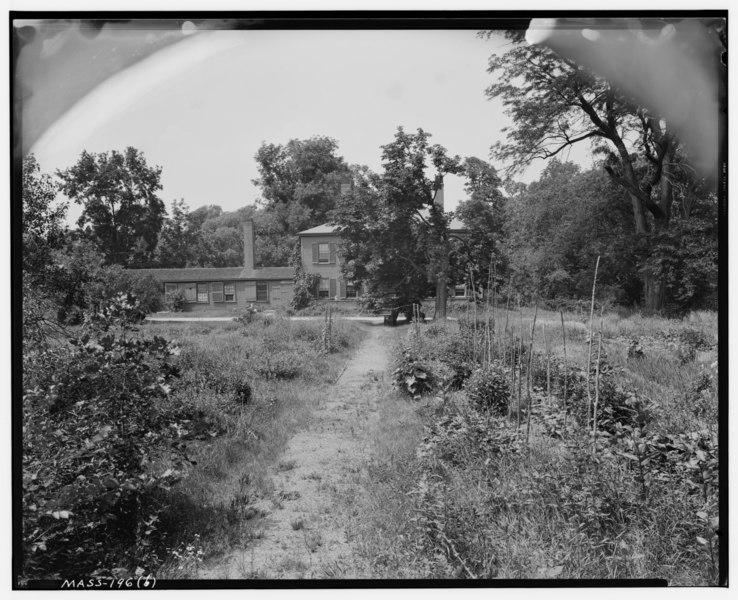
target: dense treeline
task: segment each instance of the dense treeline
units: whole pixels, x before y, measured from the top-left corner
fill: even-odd
[[[596,259],[600,257],[598,280],[600,292],[608,303],[631,306],[643,306],[642,276],[644,272],[658,270],[664,278],[665,289],[663,310],[672,315],[695,309],[717,309],[717,204],[715,195],[708,192],[693,195],[689,207],[682,196],[671,206],[670,227],[645,238],[633,230],[630,200],[620,187],[600,168],[584,170],[572,163],[564,163],[554,159],[546,167],[538,180],[526,186],[513,186],[505,200],[502,261],[509,269],[507,276],[516,291],[523,294],[526,300],[537,298],[559,304],[586,299],[590,291]]]

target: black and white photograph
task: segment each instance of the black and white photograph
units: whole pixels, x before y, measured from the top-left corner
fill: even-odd
[[[727,587],[727,227],[728,11],[496,12],[446,10],[355,12],[10,12],[13,589],[63,590],[322,587],[712,587]]]

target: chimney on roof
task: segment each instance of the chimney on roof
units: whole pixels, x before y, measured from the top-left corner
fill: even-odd
[[[443,176],[439,174],[435,176],[434,187],[434,196],[433,203],[442,211],[444,211],[444,191]]]
[[[249,219],[243,223],[244,251],[244,268],[252,270],[254,269],[254,264],[255,248],[254,235],[253,220]]]

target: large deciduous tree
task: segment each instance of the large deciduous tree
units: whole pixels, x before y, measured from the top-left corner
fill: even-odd
[[[462,172],[460,157],[449,157],[442,146],[429,144],[430,135],[419,128],[415,134],[406,133],[401,126],[396,133],[394,141],[382,147],[383,172],[380,176],[355,169],[353,190],[340,198],[332,218],[339,227],[343,239],[344,271],[348,277],[366,283],[370,296],[379,297],[392,295],[397,304],[407,304],[426,296],[434,284],[436,289],[436,318],[446,318],[446,291],[450,269],[449,257],[451,246],[447,213],[433,200],[445,174]],[[426,172],[431,166],[436,176],[431,180]]]
[[[324,136],[315,136],[305,140],[292,139],[285,145],[263,143],[255,157],[260,176],[252,182],[261,188],[263,206],[276,217],[284,233],[293,234],[303,229],[323,223],[327,220],[329,212],[334,208],[336,199],[340,191],[340,184],[350,178],[349,168],[343,157],[337,155],[338,145],[334,139]]]
[[[617,203],[619,188],[600,170],[583,171],[574,162],[563,163],[556,159],[547,164],[540,178],[510,197],[506,206],[507,235],[505,242],[505,251],[514,280],[515,289],[528,298],[537,297],[547,300],[585,299],[590,294],[597,256],[601,256],[597,285],[600,297],[616,303],[631,303],[638,298],[636,235],[632,230],[628,208]]]
[[[97,154],[84,151],[75,165],[65,170],[60,170],[56,172],[61,181],[60,189],[68,197],[84,207],[77,226],[83,228],[104,254],[107,262],[130,266],[144,266],[152,260],[166,211],[163,201],[157,196],[157,191],[162,189],[160,181],[162,167],[149,167],[142,152],[129,146],[123,153],[114,150]]]
[[[652,243],[653,234],[669,229],[675,193],[673,183],[679,171],[685,172],[680,143],[663,117],[636,104],[607,81],[597,77],[571,60],[563,58],[546,47],[523,43],[523,32],[507,32],[512,45],[506,52],[490,57],[488,71],[497,78],[486,90],[490,98],[500,97],[514,125],[506,129],[507,139],[493,146],[493,154],[497,159],[523,167],[535,159],[549,159],[581,141],[592,140],[596,151],[604,157],[602,163],[612,180],[621,187],[630,206],[634,230],[646,246]],[[652,262],[641,270],[643,299],[646,308],[656,310],[662,309],[666,284],[664,271],[660,263]],[[682,191],[688,195],[694,193],[694,187],[687,186]]]
[[[505,237],[505,210],[506,200],[500,190],[502,182],[495,168],[487,162],[475,157],[469,157],[464,162],[464,171],[466,178],[465,189],[468,195],[468,199],[459,203],[455,215],[463,222],[467,232],[458,244],[456,263],[458,267],[472,272],[475,282],[484,282],[490,277],[490,269],[500,277],[506,273],[506,258],[502,250],[502,243]]]
[[[42,173],[38,163],[33,155],[28,155],[22,162],[22,262],[24,274],[43,277],[43,272],[50,262],[52,251],[63,244],[65,231],[64,220],[68,204],[56,202],[57,186],[50,175]]]

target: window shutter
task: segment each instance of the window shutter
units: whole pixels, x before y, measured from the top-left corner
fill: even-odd
[[[336,244],[331,242],[330,247],[330,257],[329,262],[332,264],[336,263]]]
[[[339,298],[346,298],[346,284],[344,280],[340,278],[338,282]]]
[[[223,282],[214,282],[211,284],[212,300],[214,303],[219,302],[224,302],[223,293]]]
[[[312,261],[314,264],[318,263],[319,259],[318,248],[318,244],[316,243],[312,243]]]
[[[336,294],[336,279],[331,278],[329,281],[330,281],[329,286],[329,294],[330,298],[335,298]]]
[[[246,301],[252,301],[250,302],[256,301],[256,281],[245,281],[245,297]]]

